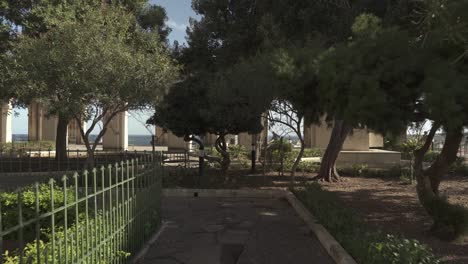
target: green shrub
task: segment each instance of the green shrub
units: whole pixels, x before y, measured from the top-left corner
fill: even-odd
[[[401,182],[405,183],[406,184],[412,184],[414,183],[414,179],[412,177],[411,173],[411,169],[409,168],[405,168],[401,169],[401,174],[399,178]]]
[[[462,236],[468,234],[468,209],[460,205],[453,204],[449,203],[446,197],[436,197],[427,202],[428,207],[429,205],[429,210],[434,221],[434,224],[432,230],[439,238],[448,240],[452,240]]]
[[[67,240],[69,249],[68,254],[69,259],[76,259],[87,254],[91,249],[100,248],[100,254],[95,254],[100,263],[113,263],[106,257],[106,251],[112,258],[126,259],[130,257],[130,253],[116,249],[124,247],[124,241],[119,239],[115,241],[113,245],[109,244],[96,244],[102,242],[96,239],[92,234],[101,233],[106,236],[110,236],[105,226],[106,223],[103,215],[99,214],[96,219],[91,219],[88,226],[88,232],[91,236],[86,236],[86,224],[85,220],[80,220],[78,224],[70,226],[67,230],[67,238],[65,234],[63,227],[57,227],[55,234],[56,248],[54,254],[52,254],[52,236],[49,229],[42,230],[42,234],[43,240],[39,240],[40,259],[40,263],[52,263],[53,258],[56,263],[60,259],[64,259],[63,253],[65,250],[63,241]],[[4,264],[14,264],[25,263],[24,259],[32,262],[26,262],[32,264],[39,263],[37,253],[36,239],[26,244],[23,249],[24,258],[21,262],[18,250],[12,252],[6,251],[3,254]],[[144,231],[145,235],[149,235],[156,230],[159,224],[159,215],[153,211],[150,218],[144,223]],[[126,219],[122,218],[120,219],[114,219],[116,223],[126,221]],[[78,232],[79,239],[74,235]],[[59,253],[59,247],[62,253]],[[129,228],[124,231],[128,232]],[[90,248],[86,249],[89,244]]]
[[[468,167],[466,164],[465,158],[463,157],[457,157],[457,158],[450,168],[450,172],[464,176],[468,176]],[[435,161],[440,155],[440,153],[439,152],[435,152],[429,151],[431,152],[426,153],[424,157],[424,162],[428,162],[431,163]]]
[[[251,158],[251,151],[247,150],[244,146],[236,145],[230,145],[227,150],[230,155],[231,161],[237,161],[242,164],[244,164],[250,162]],[[222,158],[222,155],[213,147],[209,148],[208,147],[205,151],[206,155],[214,157]],[[215,165],[213,166],[219,166],[219,164]]]
[[[250,155],[249,151],[243,146],[239,145],[232,145],[228,147],[228,152],[230,153],[231,157],[231,159],[248,159]]]
[[[376,178],[399,178],[402,174],[403,170],[398,166],[382,169],[378,169],[370,168],[365,164],[354,164],[350,167],[342,167],[338,168],[338,172],[344,175],[350,176],[354,176]]]
[[[295,194],[304,204],[338,241],[353,257],[359,263],[373,264],[390,263],[410,263],[437,264],[441,262],[433,255],[430,249],[421,244],[415,240],[408,240],[398,236],[388,235],[373,229],[366,225],[364,221],[358,217],[356,213],[346,206],[343,203],[334,193],[324,191],[318,183],[307,185],[306,190],[296,190]]]
[[[281,151],[285,153],[290,152],[292,151],[293,147],[291,143],[289,141],[285,140],[273,140],[269,145],[267,149],[271,152],[277,151],[278,153]]]
[[[3,152],[9,152],[13,150],[16,152],[22,152],[42,150],[45,151],[51,149],[49,150],[54,150],[55,148],[55,142],[49,141],[29,141],[25,142],[20,142],[4,143],[0,143],[0,151]]]
[[[451,165],[450,170],[451,173],[458,174],[464,176],[468,176],[468,165],[466,165],[465,160],[463,157],[457,157],[456,161]]]
[[[298,166],[297,171],[302,172],[316,173],[318,172],[320,168],[320,164],[312,162],[305,161],[301,161]]]
[[[303,157],[321,157],[323,156],[323,152],[319,149],[311,148],[306,148],[304,151]],[[299,150],[295,150],[298,152],[299,152]]]
[[[425,162],[429,162],[431,163],[435,161],[440,155],[440,154],[441,153],[437,152],[430,151],[428,152],[424,155],[423,161]]]
[[[194,171],[193,170],[186,168],[182,166],[177,166],[175,167],[169,167],[165,169],[165,173],[163,175],[162,183],[165,189],[166,188],[174,188],[179,187],[179,186],[183,179],[184,175],[188,174],[189,173],[196,174],[192,172]]]
[[[2,224],[4,229],[12,228],[18,224],[19,213],[18,208],[18,192],[3,192],[0,194],[0,198],[2,213]],[[34,219],[36,216],[35,187],[30,187],[23,188],[22,193],[22,213],[23,221]],[[52,211],[51,204],[51,187],[47,184],[41,184],[39,187],[38,197],[39,203],[39,213],[42,214],[47,213]],[[54,205],[55,209],[64,205],[64,189],[54,185]],[[24,228],[25,240],[27,241],[33,238],[35,226],[33,225],[29,225]],[[71,188],[67,188],[67,203],[70,204],[75,201],[75,193]],[[63,212],[55,214],[55,221],[57,225],[62,225],[64,218],[64,213]],[[75,210],[70,209],[67,213],[69,223],[73,223],[75,220]],[[41,226],[50,226],[50,217],[41,220]]]
[[[391,235],[387,235],[385,240],[379,242],[375,242],[371,244],[370,250],[370,254],[372,257],[372,263],[381,263],[404,264],[411,263],[424,264],[441,263],[432,253],[427,253],[431,251],[427,246],[420,244],[420,242],[416,240],[405,239]]]
[[[205,148],[205,150],[204,150],[206,155],[216,157],[220,157],[221,159],[221,154],[215,149],[217,148],[211,147],[209,148]]]
[[[295,161],[299,153],[299,149],[293,149],[289,151],[291,148],[285,146],[286,151],[282,154],[280,151],[275,149],[280,147],[276,146],[272,148],[273,150],[270,149],[269,156],[270,154],[269,161],[272,165],[272,170],[279,171],[281,168],[281,159],[283,159],[283,171],[291,171]],[[297,172],[305,172],[314,173],[318,171],[320,164],[315,162],[309,161],[300,161],[300,162],[297,168]],[[303,156],[303,158],[308,157],[320,157],[322,154],[320,150],[316,149],[305,149]]]

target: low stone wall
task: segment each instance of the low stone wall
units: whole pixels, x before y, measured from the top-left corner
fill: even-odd
[[[366,165],[370,168],[376,168],[380,169],[396,167],[400,167],[401,158],[401,154],[400,152],[380,150],[376,150],[362,151],[341,151],[336,164],[340,167],[346,167],[354,165],[358,165],[362,164]]]

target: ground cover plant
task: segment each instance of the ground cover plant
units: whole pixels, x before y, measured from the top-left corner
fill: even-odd
[[[314,215],[352,256],[359,263],[409,263],[432,264],[441,263],[434,255],[430,249],[416,240],[411,240],[370,228],[351,210],[342,204],[338,198],[332,193],[323,190],[319,184],[315,183],[306,186],[304,190],[296,190],[295,194]]]

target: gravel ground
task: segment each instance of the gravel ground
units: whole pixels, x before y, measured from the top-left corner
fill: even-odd
[[[370,224],[388,232],[404,234],[406,237],[416,239],[430,246],[436,255],[440,256],[447,263],[468,264],[468,236],[463,241],[453,242],[447,242],[439,240],[427,232],[431,225],[431,220],[419,203],[414,185],[406,185],[396,180],[374,178],[352,177],[344,177],[342,182],[334,183],[322,183],[325,189],[337,193],[341,198]],[[468,208],[468,177],[450,177],[443,181],[441,185],[441,192],[447,196],[450,202],[456,203],[464,206]]]

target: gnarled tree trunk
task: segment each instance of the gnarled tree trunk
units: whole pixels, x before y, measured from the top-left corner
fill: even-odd
[[[414,151],[414,165],[413,163],[414,172],[415,176],[421,175],[423,172],[423,163],[425,154],[429,151],[429,147],[430,148],[435,135],[440,126],[434,123],[430,131],[426,137],[423,145],[421,148]]]
[[[215,143],[215,147],[217,151],[221,154],[222,158],[221,163],[220,161],[222,175],[225,176],[228,169],[231,163],[230,156],[229,152],[227,150],[227,146],[224,133],[223,135],[222,133],[221,135],[219,135]]]
[[[68,127],[69,119],[59,115],[58,118],[58,122],[56,134],[56,142],[55,140],[56,148],[56,155],[55,157],[57,162],[62,162],[66,160],[67,160],[67,139]]]
[[[453,131],[447,131],[445,140],[443,148],[440,155],[425,173],[430,178],[432,191],[437,195],[439,194],[439,188],[442,177],[446,175],[449,171],[451,165],[456,161],[458,152],[461,142],[463,138],[463,128],[460,128]]]
[[[295,174],[301,160],[303,156],[305,148],[305,144],[304,140],[301,135],[299,138],[301,145],[299,153],[291,169],[291,187],[294,187],[295,183]]]
[[[427,170],[424,170],[422,164],[424,155],[428,150],[438,128],[438,126],[434,126],[426,139],[424,146],[420,149],[415,151],[415,175],[417,182],[417,191],[420,202],[428,214],[433,218],[434,222],[433,231],[437,232],[441,229],[444,235],[450,237],[448,233],[453,232],[454,237],[459,232],[458,227],[460,219],[455,215],[444,217],[449,210],[452,211],[449,207],[457,207],[443,200],[439,195],[439,186],[443,178],[449,171],[451,164],[456,161],[458,151],[463,135],[463,128],[446,131],[446,137],[443,148],[439,156]]]
[[[352,131],[352,127],[343,120],[335,120],[334,125],[329,143],[322,159],[318,179],[330,182],[335,181],[339,181],[339,175],[336,169],[336,161],[345,141],[348,134]]]
[[[420,195],[439,196],[439,186],[442,179],[449,171],[450,166],[456,161],[458,151],[463,135],[463,129],[456,129],[451,131],[447,131],[443,148],[439,156],[427,170],[423,170],[422,166],[422,162],[424,155],[428,150],[437,129],[436,127],[433,127],[430,132],[423,147],[415,152],[415,175],[418,182],[418,194]]]

